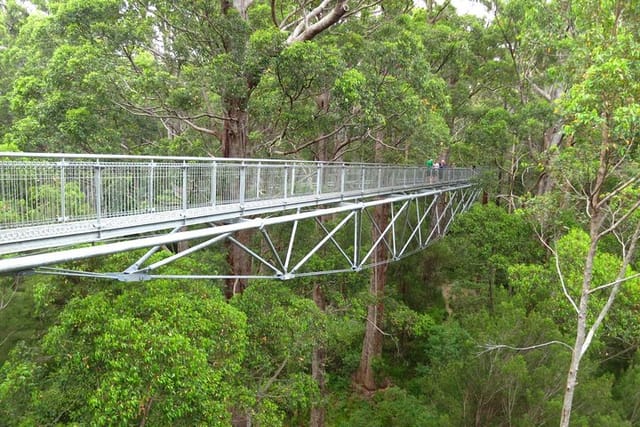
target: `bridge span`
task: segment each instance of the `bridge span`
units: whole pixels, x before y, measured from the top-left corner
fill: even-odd
[[[254,259],[255,274],[241,277],[287,279],[300,276],[359,270],[381,263],[399,259],[421,250],[446,232],[455,214],[468,208],[478,195],[476,170],[466,168],[428,169],[424,167],[386,164],[308,162],[265,159],[240,159],[62,154],[6,153],[0,156],[0,273],[35,271],[46,273],[106,277],[128,281],[177,276],[156,273],[165,265],[194,252],[225,241],[238,246]],[[67,268],[70,261],[145,248],[150,248],[137,262],[120,272],[83,272]],[[310,260],[330,249],[338,252],[345,266],[329,271],[309,270]],[[388,206],[389,218],[379,225],[372,212],[375,207]],[[235,238],[235,234],[244,230],[255,230],[252,246]],[[189,241],[189,248],[176,253],[161,250],[172,243]],[[179,276],[193,278],[223,278],[236,277],[223,272]],[[299,225],[312,221],[317,235],[299,232]],[[372,254],[382,245],[388,255],[385,260],[376,259]],[[362,230],[376,227],[378,232],[375,240]],[[165,257],[149,264],[152,254],[156,260],[161,252]],[[65,264],[64,268],[47,266]]]

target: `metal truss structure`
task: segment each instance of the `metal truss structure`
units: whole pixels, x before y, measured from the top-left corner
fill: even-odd
[[[0,272],[35,272],[136,281],[164,278],[213,279],[244,278],[288,279],[325,274],[357,271],[403,258],[421,250],[446,233],[455,215],[469,208],[479,193],[474,180],[475,170],[451,168],[436,175],[425,168],[370,164],[337,164],[236,159],[99,157],[90,161],[78,155],[59,155],[54,159],[41,160],[41,155],[14,155],[8,160],[0,161],[0,206],[14,206],[13,214],[0,219],[0,253],[8,254],[0,262]],[[223,243],[236,245],[253,259],[253,275],[235,276],[205,270],[179,275],[163,272],[165,266],[194,253]],[[122,272],[88,272],[50,266],[77,260],[147,248],[143,256]],[[374,210],[385,208],[390,214],[383,224],[378,224]],[[175,253],[163,249],[178,242],[188,242],[187,248]],[[252,231],[249,241],[237,238],[237,233]],[[36,201],[45,194],[46,210]],[[381,253],[381,248],[386,255],[384,259],[372,255]],[[330,270],[325,265],[330,256],[332,260]]]

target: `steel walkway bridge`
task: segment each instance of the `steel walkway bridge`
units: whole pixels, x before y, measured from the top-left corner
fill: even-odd
[[[295,277],[359,270],[399,259],[421,250],[445,233],[456,214],[469,208],[479,193],[475,169],[453,168],[432,169],[384,164],[334,163],[248,159],[13,153],[0,153],[0,273],[36,272],[58,274],[105,277],[126,281],[146,280],[160,277],[185,278],[229,278],[238,276],[217,272],[196,273],[182,276],[162,274],[162,266],[197,251],[224,242],[239,247],[253,258],[253,274],[238,277],[289,279]],[[147,248],[146,254],[121,272],[82,272],[69,267],[72,261]],[[345,265],[325,272],[310,260],[324,257],[329,249],[336,252]],[[387,204],[388,218],[381,225],[372,211]],[[178,251],[162,250],[178,242],[188,242],[188,248]],[[235,234],[252,229],[250,242],[242,242]],[[372,255],[382,247],[387,255],[383,261]],[[309,222],[313,223],[312,234],[302,225]]]

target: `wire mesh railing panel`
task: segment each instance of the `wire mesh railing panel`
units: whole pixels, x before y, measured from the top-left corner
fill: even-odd
[[[276,165],[262,164],[259,168],[258,194],[260,200],[265,200],[280,199],[284,198],[285,169]]]
[[[291,169],[292,173],[292,183],[290,187],[291,189],[290,195],[303,196],[316,194],[317,179],[318,167],[313,164],[294,164]]]
[[[98,215],[102,218],[136,214],[146,212],[143,208],[145,205],[144,201],[146,197],[147,193],[145,192],[146,182],[143,182],[141,173],[140,166],[134,165],[115,163],[103,164],[96,166],[97,187],[96,189],[99,195]]]
[[[361,190],[362,186],[362,168],[349,168],[344,170],[344,192],[352,192]]]
[[[375,190],[375,189],[379,188],[379,179],[381,171],[380,167],[374,166],[366,166],[364,170],[363,185],[365,191]]]
[[[199,208],[213,205],[212,204],[212,177],[211,175],[213,171],[210,164],[195,163],[197,164],[189,164],[186,170],[186,181],[180,185],[186,185],[186,194],[187,198],[186,203],[186,208]]]
[[[328,164],[323,166],[322,171],[321,193],[324,194],[339,192],[341,191],[341,181],[343,166],[339,164]]]
[[[394,186],[393,179],[392,168],[389,166],[382,166],[380,170],[380,177],[379,181],[380,185],[380,188],[391,188]]]
[[[405,173],[406,172],[401,169],[395,168],[391,172],[393,176],[392,181],[392,185],[394,188],[398,188],[404,186]]]
[[[93,165],[88,163],[80,163],[78,164],[62,164],[60,167],[60,180],[64,184],[60,186],[61,212],[60,222],[67,222],[90,219],[95,217],[96,213],[96,209],[94,183],[95,179]]]
[[[150,211],[159,212],[171,211],[180,209],[183,205],[183,174],[184,170],[181,164],[167,163],[165,164],[158,164],[149,172],[154,174],[146,180],[150,183],[148,188],[150,196],[149,205]]]
[[[241,165],[241,173],[244,173],[245,179],[244,177],[245,188],[243,196],[245,202],[249,202],[262,200],[264,196],[261,190],[261,181],[266,178],[264,171],[261,164],[251,164],[249,165]]]
[[[476,175],[477,170],[448,168],[432,169],[394,165],[307,162],[241,159],[170,158],[156,157],[152,158],[117,156],[49,155],[2,153],[0,164],[0,229],[6,229],[83,221],[95,221],[98,226],[101,219],[164,212],[179,211],[179,217],[187,217],[186,210],[238,204],[240,208],[246,203],[266,201],[279,205],[278,200],[313,195],[320,198],[338,193],[355,194],[414,188],[419,185],[439,182],[467,180]]]
[[[56,165],[37,162],[3,163],[0,175],[0,195],[2,199],[0,220],[4,229],[16,223],[31,225],[46,223],[61,217],[61,205],[59,193],[60,183],[56,183],[60,175]]]
[[[240,199],[240,169],[237,164],[231,164],[219,163],[217,171],[217,204],[221,205],[228,204],[239,203]]]

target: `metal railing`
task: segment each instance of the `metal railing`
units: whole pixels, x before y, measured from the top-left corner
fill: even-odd
[[[473,169],[458,168],[428,169],[424,167],[385,164],[333,163],[255,159],[240,159],[90,155],[65,154],[0,153],[0,229],[8,229],[85,221],[92,221],[98,229],[103,219],[161,212],[181,212],[186,217],[188,210],[236,205],[241,208],[247,204],[278,200],[284,203],[289,199],[312,196],[319,200],[335,194],[365,196],[470,180],[476,174]]]

